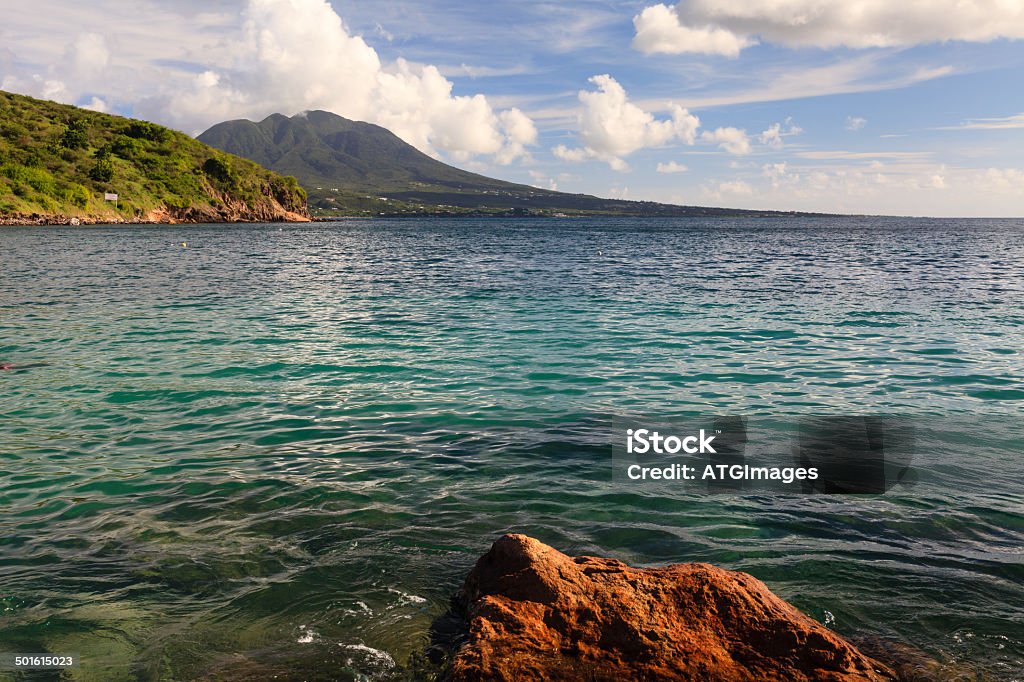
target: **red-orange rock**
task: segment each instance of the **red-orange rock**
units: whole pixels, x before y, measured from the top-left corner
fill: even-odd
[[[617,560],[589,557],[571,558],[536,540],[522,535],[506,535],[497,540],[471,571],[458,598],[469,622],[469,641],[455,653],[450,673],[454,682],[485,680],[631,681],[662,680],[761,682],[847,681],[874,682],[897,679],[891,669],[859,652],[855,647],[773,594],[763,583],[750,575],[695,563],[648,569],[633,568]]]

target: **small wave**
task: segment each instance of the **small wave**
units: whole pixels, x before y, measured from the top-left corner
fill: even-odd
[[[314,630],[312,628],[305,625],[299,625],[299,636],[296,641],[300,644],[309,644],[319,640],[319,634]]]
[[[388,588],[388,592],[399,595],[400,603],[409,603],[422,604],[427,603],[428,599],[415,595],[409,594],[394,588]]]
[[[363,657],[363,662],[373,665],[388,668],[394,668],[396,664],[391,655],[384,651],[373,648],[363,644],[346,644],[340,643],[339,646],[344,650],[359,654]],[[356,662],[351,659],[347,661],[347,665],[352,665]]]
[[[341,613],[347,616],[373,615],[373,611],[364,601],[358,601],[350,608],[344,608],[340,609]]]

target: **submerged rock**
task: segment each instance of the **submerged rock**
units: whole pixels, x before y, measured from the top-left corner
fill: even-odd
[[[455,653],[449,673],[453,682],[484,680],[683,680],[755,682],[849,681],[872,682],[897,679],[893,672],[775,595],[761,582],[750,575],[695,563],[648,569],[633,568],[617,560],[591,557],[571,558],[532,538],[521,535],[506,535],[497,540],[471,571],[456,601],[469,623],[468,641]]]

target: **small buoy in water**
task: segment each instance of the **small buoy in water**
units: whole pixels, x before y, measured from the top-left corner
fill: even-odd
[[[12,370],[14,369],[14,365],[12,363],[4,362],[0,364],[0,370]]]
[[[183,242],[185,241],[181,242],[181,246],[184,248],[187,248],[187,242]]]
[[[599,250],[598,253],[599,256],[603,256],[603,251]]]

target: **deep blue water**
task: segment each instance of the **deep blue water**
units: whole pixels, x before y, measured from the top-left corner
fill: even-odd
[[[0,359],[17,367],[0,373],[0,651],[78,653],[80,680],[189,679],[224,666],[282,656],[330,660],[337,678],[386,677],[426,644],[430,627],[478,556],[504,531],[526,532],[568,553],[602,554],[645,565],[702,560],[754,574],[780,595],[846,636],[880,638],[922,651],[952,668],[963,663],[998,680],[1024,679],[1024,499],[1020,424],[1024,422],[1024,221],[829,219],[684,220],[599,219],[350,221],[315,225],[5,228],[0,232]],[[921,434],[943,453],[930,481],[913,490],[869,497],[696,496],[612,482],[609,420],[624,413],[667,419],[690,414],[735,414],[786,420],[805,414],[897,414],[921,417]],[[987,444],[971,424],[1000,424],[1002,439]]]

